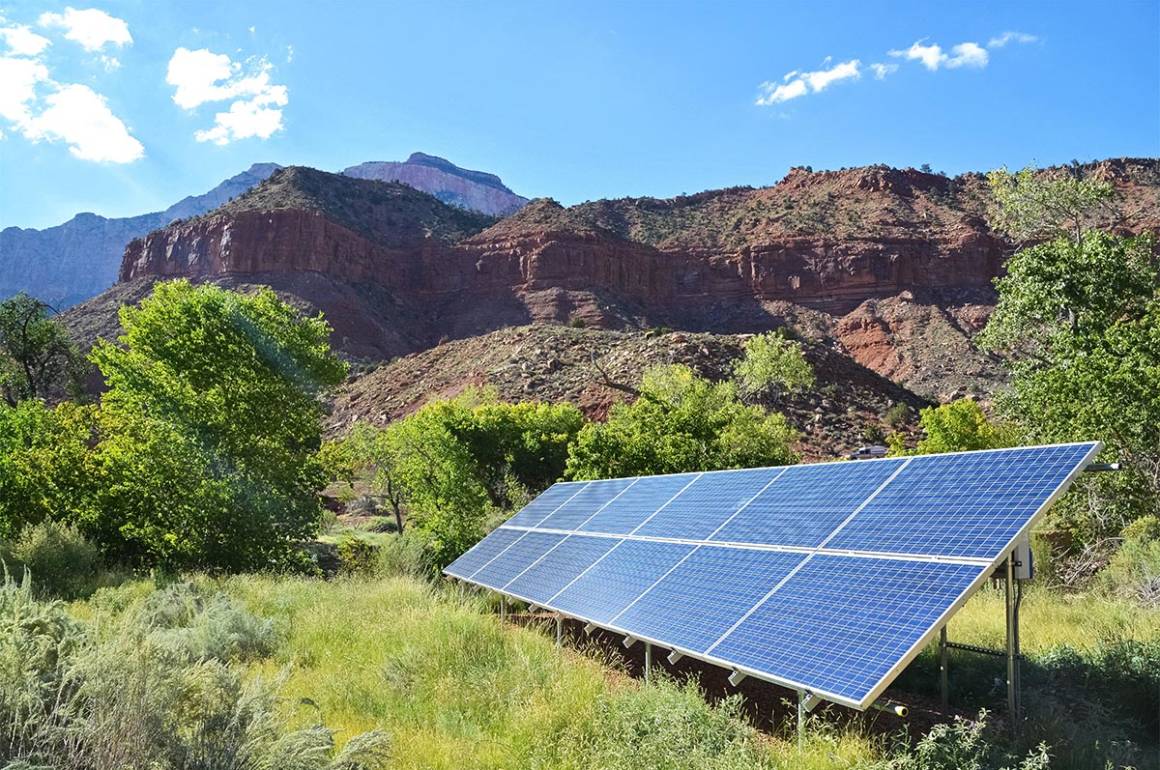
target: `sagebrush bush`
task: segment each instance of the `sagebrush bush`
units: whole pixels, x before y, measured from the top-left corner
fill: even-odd
[[[377,551],[376,574],[381,577],[390,577],[403,576],[430,579],[438,574],[437,557],[433,550],[430,534],[418,529],[409,529],[402,533],[386,539]]]
[[[378,561],[377,555],[380,548],[375,544],[351,532],[345,532],[338,538],[336,546],[340,562],[340,573],[347,575],[369,575],[374,572]]]
[[[1160,606],[1160,518],[1150,515],[1140,518],[1125,527],[1122,534],[1123,543],[1110,560],[1107,566],[1098,576],[1100,586],[1109,593],[1133,600],[1148,606]]]
[[[97,547],[83,536],[75,527],[51,520],[46,520],[24,529],[8,549],[13,569],[18,573],[26,569],[31,575],[32,590],[37,596],[71,599],[90,593],[95,589],[101,564],[100,553]]]
[[[0,763],[9,768],[52,768],[56,770],[120,770],[125,767],[158,770],[367,770],[385,765],[390,745],[385,734],[375,730],[353,738],[336,753],[333,732],[318,723],[291,730],[286,722],[293,705],[279,694],[283,678],[247,678],[240,662],[269,656],[277,643],[271,622],[255,617],[223,594],[211,593],[187,583],[173,585],[132,601],[121,613],[102,620],[102,634],[73,620],[60,603],[36,601],[28,587],[9,579],[0,592]]]

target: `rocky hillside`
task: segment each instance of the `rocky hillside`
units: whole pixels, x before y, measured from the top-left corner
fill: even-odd
[[[987,226],[987,187],[979,174],[949,178],[918,171],[872,167],[817,173],[797,168],[773,188],[732,188],[666,200],[646,198],[591,202],[568,208],[548,200],[535,200],[513,215],[496,222],[397,184],[358,180],[297,167],[282,170],[247,194],[207,215],[168,226],[128,246],[120,275],[124,282],[179,276],[239,284],[265,283],[332,319],[338,345],[361,358],[382,360],[423,350],[447,339],[461,339],[528,322],[581,323],[590,328],[633,330],[657,327],[720,333],[752,332],[786,326],[807,339],[833,342],[860,364],[931,399],[991,392],[1001,376],[998,364],[972,346],[971,338],[985,324],[994,298],[991,284],[1012,247]],[[1148,160],[1103,161],[1088,170],[1114,181],[1121,194],[1115,225],[1131,230],[1160,229],[1160,162]],[[83,309],[86,316],[114,310],[113,295]]]
[[[190,219],[217,208],[262,182],[281,166],[271,163],[257,163],[204,194],[186,197],[163,211],[126,218],[108,218],[89,213],[80,214],[62,225],[41,230],[10,227],[0,231],[0,300],[23,290],[62,309],[99,294],[116,282],[126,244],[176,220]],[[507,215],[519,209],[528,200],[511,192],[494,174],[463,169],[444,159],[414,152],[406,162],[371,162],[349,167],[344,173],[352,177],[401,182],[457,207],[490,215]]]
[[[656,364],[683,363],[712,378],[727,376],[735,359],[740,355],[745,336],[676,332],[621,332],[542,325],[508,328],[470,339],[452,341],[391,362],[353,380],[342,389],[330,418],[330,433],[339,434],[357,419],[382,424],[409,413],[431,398],[450,397],[471,386],[495,388],[503,400],[535,399],[576,402],[590,417],[602,418],[613,403],[626,399],[626,394],[607,383],[636,384],[645,369]],[[802,435],[798,448],[812,458],[834,457],[866,444],[867,430],[912,430],[918,410],[927,402],[853,361],[830,343],[815,343],[807,346],[807,357],[816,372],[817,386],[808,393],[771,401],[767,404],[783,412]],[[906,418],[895,425],[884,424],[884,416],[895,403],[907,406]]]
[[[415,152],[404,162],[368,162],[346,168],[342,174],[363,179],[400,182],[430,193],[445,203],[497,217],[509,216],[527,203],[528,199],[516,194],[506,187],[498,176],[485,172],[463,169],[442,158]]]

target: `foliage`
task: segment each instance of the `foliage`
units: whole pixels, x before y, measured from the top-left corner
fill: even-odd
[[[1112,183],[1083,176],[1077,169],[1068,169],[1048,175],[1029,167],[1013,174],[1005,168],[991,172],[988,177],[995,205],[991,215],[991,225],[1020,242],[1055,239],[1061,237],[1077,240],[1107,211],[1114,192]]]
[[[606,478],[688,471],[700,471],[793,463],[797,458],[790,445],[796,437],[782,415],[741,403],[735,382],[710,382],[681,364],[650,369],[643,378],[638,399],[631,404],[615,404],[605,424],[590,423],[582,429],[572,447],[566,468],[572,479]]]
[[[100,565],[100,556],[96,546],[87,540],[75,527],[50,520],[46,520],[23,530],[11,547],[9,567],[18,572],[26,569],[30,575],[30,581],[36,595],[67,599],[76,598],[94,589]]]
[[[883,416],[883,420],[887,426],[896,429],[903,427],[908,422],[911,411],[909,406],[906,403],[900,402],[892,405]]]
[[[1133,518],[1160,510],[1160,274],[1151,236],[1124,237],[1094,229],[1112,190],[1106,183],[1075,177],[1043,180],[1025,172],[1014,178],[1002,173],[992,176],[1003,224],[1012,234],[1047,239],[1012,256],[1006,276],[996,280],[1000,301],[979,342],[1011,357],[1012,390],[997,401],[1000,411],[1019,423],[1028,440],[1046,442],[1099,439],[1105,442],[1108,458],[1123,461],[1126,471],[1083,481],[1052,512],[1057,525],[1071,534],[1076,550],[1114,536]]]
[[[50,317],[48,305],[24,293],[20,293],[0,303],[0,393],[7,404],[14,406],[25,399],[50,397],[56,392],[71,391],[75,393],[79,388],[80,358],[73,343],[59,323]]]
[[[350,532],[346,532],[339,536],[336,545],[340,562],[340,573],[348,575],[368,575],[374,573],[378,560],[378,546],[364,538]]]
[[[0,591],[0,625],[15,632],[0,635],[0,653],[5,663],[0,672],[0,716],[5,722],[0,758],[21,767],[51,767],[63,770],[118,770],[125,767],[166,769],[251,770],[279,767],[313,770],[349,770],[384,766],[389,745],[384,733],[374,731],[352,738],[341,751],[335,751],[333,733],[318,723],[291,729],[284,720],[290,704],[279,692],[283,677],[247,677],[241,663],[266,657],[273,651],[270,621],[260,620],[221,594],[207,594],[185,583],[152,594],[110,618],[103,635],[70,619],[60,604],[38,603],[10,581]],[[98,597],[97,607],[109,603]]]
[[[987,770],[991,768],[1006,767],[1010,757],[1004,757],[985,736],[987,724],[987,712],[981,710],[977,719],[969,720],[956,716],[952,722],[937,724],[916,743],[912,751],[906,746],[893,758],[882,766],[889,770]],[[1041,744],[1015,765],[1016,770],[1046,770],[1051,765],[1047,747]]]
[[[801,344],[773,332],[752,337],[746,341],[744,355],[734,366],[734,376],[743,395],[753,395],[776,388],[792,391],[809,390],[815,383],[814,370],[805,358]]]
[[[317,494],[327,480],[318,456],[323,393],[343,379],[347,367],[331,353],[328,343],[329,327],[321,317],[304,319],[267,289],[247,297],[213,286],[176,281],[156,284],[152,295],[136,307],[122,307],[120,345],[101,341],[91,355],[108,382],[100,411],[104,436],[99,450],[98,473],[103,483],[97,510],[82,523],[120,559],[133,564],[232,569],[263,568],[290,562],[294,545],[316,532],[321,513]]]
[[[934,407],[923,408],[920,413],[920,423],[924,433],[915,450],[907,452],[901,442],[901,434],[892,434],[891,439],[892,454],[923,454],[1003,448],[1017,445],[1019,437],[1013,426],[991,421],[978,403],[968,397]]]
[[[1100,584],[1108,592],[1138,601],[1149,606],[1160,606],[1160,518],[1154,515],[1147,515],[1135,520],[1125,528],[1122,534],[1123,542],[1099,577]]]
[[[30,399],[13,406],[0,402],[0,539],[14,539],[25,526],[37,524],[47,519],[64,519],[75,516],[83,517],[92,506],[96,485],[91,448],[99,431],[96,408],[65,402],[51,409],[38,399]]]
[[[490,510],[508,507],[528,489],[540,491],[564,473],[568,444],[576,437],[584,418],[573,404],[552,405],[540,402],[499,403],[492,392],[469,391],[455,399],[430,402],[415,413],[382,429],[360,423],[341,443],[325,451],[333,466],[345,469],[345,474],[369,474],[372,489],[388,501],[402,527],[404,508],[415,523],[434,536],[431,545],[440,564],[449,562],[478,539]]]

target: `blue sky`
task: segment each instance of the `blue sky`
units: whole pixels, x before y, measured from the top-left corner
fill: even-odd
[[[358,2],[93,0],[70,3],[0,1],[0,226],[49,226],[84,210],[118,217],[162,208],[262,160],[334,170],[363,161],[403,159],[415,149],[443,156],[460,165],[495,172],[517,192],[572,203],[600,197],[677,194],[737,184],[772,185],[793,165],[833,168],[881,162],[900,166],[928,164],[951,173],[1125,155],[1160,156],[1160,5],[1154,0],[1107,2],[719,2]]]

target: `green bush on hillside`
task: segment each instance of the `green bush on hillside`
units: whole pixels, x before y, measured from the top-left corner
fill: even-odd
[[[1140,518],[1125,527],[1122,534],[1123,542],[1106,567],[1099,575],[1099,584],[1110,593],[1137,601],[1147,606],[1160,606],[1160,517],[1149,515]]]

